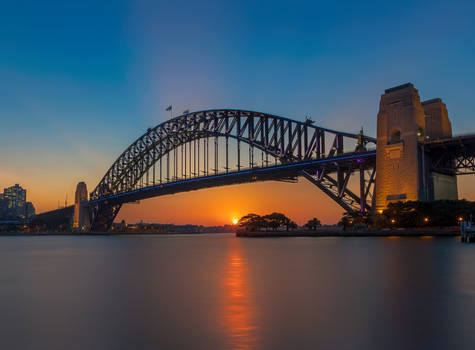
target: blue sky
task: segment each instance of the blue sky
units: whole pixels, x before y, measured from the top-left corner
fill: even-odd
[[[147,128],[168,118],[165,108],[172,103],[175,112],[221,107],[252,109],[303,120],[309,114],[319,125],[355,132],[363,125],[368,134],[374,135],[380,94],[386,88],[412,81],[423,99],[440,97],[446,102],[455,133],[475,130],[475,84],[475,27],[473,23],[474,1],[325,2],[287,1],[137,1],[123,2],[3,1],[0,7],[0,117],[2,133],[0,140],[0,185],[4,186],[23,181],[40,198],[47,194],[37,186],[40,182],[48,185],[51,197],[43,206],[48,207],[66,192],[73,194],[75,183],[82,179],[86,180],[91,191],[116,157]]]

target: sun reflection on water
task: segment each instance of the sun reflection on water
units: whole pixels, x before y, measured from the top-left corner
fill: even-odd
[[[233,349],[253,349],[257,348],[257,328],[254,321],[254,309],[251,298],[251,290],[248,280],[248,272],[245,259],[244,259],[238,242],[234,240],[230,249],[225,269],[224,282],[224,325]]]

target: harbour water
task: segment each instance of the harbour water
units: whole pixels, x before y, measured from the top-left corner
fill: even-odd
[[[457,238],[237,238],[230,234],[204,234],[198,235],[0,237],[0,349],[475,349],[475,245],[461,244]]]

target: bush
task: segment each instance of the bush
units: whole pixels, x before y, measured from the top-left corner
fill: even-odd
[[[314,218],[310,220],[309,220],[304,226],[308,228],[310,230],[316,230],[317,227],[322,225],[319,219],[315,218]]]
[[[465,220],[469,219],[470,214],[475,213],[475,202],[471,202],[464,200],[441,200],[437,201],[426,202],[418,201],[413,201],[390,203],[387,209],[376,219],[378,224],[385,227],[423,227],[432,226],[441,227],[454,226],[458,224],[460,219]]]

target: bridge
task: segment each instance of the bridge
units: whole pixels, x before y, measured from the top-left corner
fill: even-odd
[[[107,232],[123,204],[154,197],[218,186],[264,181],[296,182],[299,176],[309,181],[348,212],[366,215],[382,211],[391,201],[416,200],[453,199],[457,197],[456,175],[475,173],[475,135],[452,137],[451,126],[445,106],[440,99],[421,102],[417,91],[412,84],[405,84],[385,91],[381,98],[380,111],[378,115],[378,138],[362,134],[334,130],[315,125],[313,120],[300,121],[261,112],[233,109],[217,109],[191,112],[178,116],[149,129],[127,148],[115,161],[89,196],[84,183],[78,185],[74,215],[74,227]]]
[[[222,109],[188,113],[177,117],[151,128],[127,148],[112,165],[92,193],[88,202],[93,230],[105,230],[110,227],[122,204],[158,196],[210,187],[267,180],[296,181],[298,176],[303,176],[320,188],[345,209],[365,211],[371,208],[370,188],[374,182],[375,147],[376,140],[368,136],[337,131],[316,126],[309,120],[303,122],[260,112]],[[349,179],[357,169],[361,182],[361,192],[355,195],[347,186]]]

